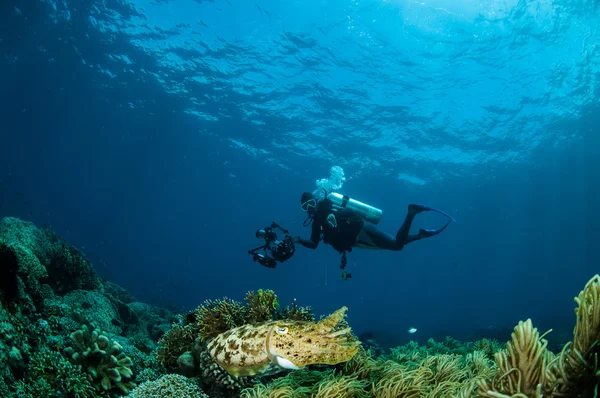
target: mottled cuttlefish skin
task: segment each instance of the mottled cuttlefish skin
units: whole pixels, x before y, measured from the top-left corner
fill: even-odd
[[[217,336],[208,343],[208,352],[215,362],[230,374],[234,376],[248,376],[270,374],[287,369],[296,369],[313,364],[327,364],[332,365],[348,361],[357,353],[360,343],[351,334],[350,327],[338,330],[333,330],[345,316],[348,307],[342,307],[327,317],[317,322],[284,320],[280,321],[271,321],[254,325],[249,324],[232,329]]]

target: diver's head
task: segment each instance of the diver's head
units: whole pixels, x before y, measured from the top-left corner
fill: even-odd
[[[317,200],[313,194],[309,192],[304,192],[301,197],[301,205],[302,209],[310,214],[314,214],[316,210],[317,202]]]

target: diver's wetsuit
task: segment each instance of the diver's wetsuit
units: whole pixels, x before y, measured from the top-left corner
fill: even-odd
[[[355,211],[345,208],[332,213],[332,203],[328,198],[318,203],[316,212],[313,217],[311,237],[307,240],[298,237],[298,243],[307,248],[315,249],[322,237],[324,242],[331,245],[334,249],[341,253],[346,251],[351,252],[353,247],[358,247],[367,249],[401,251],[405,245],[414,241],[436,235],[443,231],[451,221],[438,230],[430,230],[420,229],[418,234],[409,234],[410,228],[416,214],[429,209],[418,205],[409,205],[408,213],[395,238],[388,234],[378,229],[372,224],[367,222]],[[331,226],[327,221],[328,214],[334,214],[338,227]]]

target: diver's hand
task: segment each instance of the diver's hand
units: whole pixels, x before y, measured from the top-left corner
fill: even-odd
[[[292,235],[291,238],[292,243],[298,243],[300,241],[300,237],[298,236],[296,236]]]

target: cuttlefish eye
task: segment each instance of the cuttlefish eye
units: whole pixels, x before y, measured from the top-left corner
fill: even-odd
[[[283,335],[287,334],[288,330],[288,328],[286,327],[276,327],[276,332],[281,335]]]

